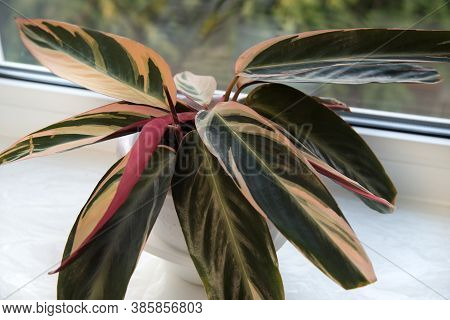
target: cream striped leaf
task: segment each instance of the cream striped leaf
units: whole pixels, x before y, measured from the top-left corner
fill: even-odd
[[[193,131],[185,136],[177,155],[177,163],[174,177],[172,181],[172,187],[174,202],[189,251],[195,265],[210,299],[284,299],[284,294],[282,281],[278,269],[278,264],[276,254],[266,222],[239,191],[231,179],[220,166],[216,158],[212,156],[202,142],[197,132]]]
[[[105,226],[117,213],[124,204],[142,177],[149,162],[158,146],[161,142],[168,128],[173,122],[172,114],[163,117],[152,119],[145,124],[142,129],[137,140],[126,156],[125,155],[104,180],[111,188],[104,191],[102,184],[98,187],[102,190],[96,190],[89,200],[77,224],[77,228],[73,242],[72,248],[69,255],[62,260],[61,264],[53,273],[59,272],[75,261],[91,242],[96,238],[98,234]],[[181,122],[193,120],[193,113],[182,113],[178,115]],[[176,135],[172,127],[169,132],[173,139]],[[118,180],[112,178],[118,174]],[[110,181],[115,182],[112,186]]]
[[[317,176],[315,171],[302,155],[282,133],[278,131],[277,126],[248,107],[234,102],[219,103],[211,112],[202,111],[197,115],[196,124],[200,136],[210,152],[217,157],[222,166],[234,181],[242,193],[258,212],[269,219],[306,257],[328,276],[346,289],[360,287],[375,281],[376,279],[371,263],[359,241],[331,195]]]
[[[153,153],[139,179],[123,204],[98,232],[77,259],[60,271],[58,281],[58,299],[124,299],[127,287],[140,255],[162,206],[168,190],[173,172],[176,158],[174,150],[167,146],[161,145]],[[117,162],[105,175],[96,187],[89,200],[81,211],[67,241],[63,259],[67,259],[80,244],[80,239],[84,239],[89,231],[89,225],[95,225],[117,191],[119,183],[123,177],[127,156]]]
[[[304,82],[358,84],[374,82],[379,83],[401,82],[414,83],[434,83],[440,80],[438,72],[434,69],[415,64],[417,63],[440,62],[450,62],[450,31],[385,29],[338,29],[307,32],[298,34],[281,36],[259,43],[242,53],[235,65],[235,73],[240,77],[238,85],[257,80],[269,82]]]
[[[174,80],[179,91],[200,105],[204,107],[208,106],[212,100],[214,93],[217,88],[217,84],[215,78],[211,76],[204,76],[196,75],[189,71],[185,71],[175,75]]]
[[[65,151],[128,134],[134,133],[148,121],[152,118],[167,115],[166,111],[148,106],[136,105],[124,102],[117,102],[100,107],[67,119],[30,134],[22,138],[7,149],[0,153],[0,165],[18,160],[48,155]]]
[[[139,43],[124,37],[97,31],[58,21],[37,19],[16,19],[22,41],[37,60],[57,75],[94,91],[116,98],[139,104],[145,104],[169,110],[168,98],[163,87],[167,87],[172,101],[176,101],[176,89],[169,66],[159,54]]]

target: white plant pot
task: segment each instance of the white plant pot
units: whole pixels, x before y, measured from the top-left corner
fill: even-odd
[[[149,238],[144,250],[145,251],[164,260],[158,267],[156,271],[164,274],[156,277],[153,274],[152,278],[158,279],[157,284],[153,285],[150,283],[149,288],[143,296],[147,299],[173,299],[174,296],[181,299],[199,299],[206,298],[201,280],[190,257],[181,228],[174,205],[171,192],[169,191],[159,216],[152,230]],[[118,140],[117,149],[117,154],[120,158],[129,151],[137,138],[138,134],[122,137]],[[286,240],[275,228],[272,223],[268,222],[269,228],[276,250],[280,249]]]

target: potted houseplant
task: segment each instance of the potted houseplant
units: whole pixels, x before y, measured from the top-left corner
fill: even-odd
[[[377,83],[434,83],[440,80],[438,71],[418,63],[448,62],[450,55],[450,31],[379,29],[358,29],[315,31],[273,38],[248,49],[237,59],[234,77],[221,98],[212,99],[217,85],[212,77],[202,77],[186,72],[172,76],[169,66],[155,51],[127,38],[52,20],[17,19],[20,35],[26,47],[42,64],[58,75],[87,88],[121,100],[62,121],[28,135],[0,154],[0,164],[64,151],[138,132],[139,136],[130,151],[116,162],[101,179],[81,211],[69,235],[61,264],[54,272],[59,272],[58,299],[119,299],[124,297],[130,277],[170,189],[188,250],[210,299],[284,299],[284,293],[275,250],[267,225],[268,221],[329,278],[348,290],[377,281],[372,266],[357,237],[333,198],[319,178],[324,175],[354,193],[371,208],[382,213],[393,212],[397,192],[380,163],[362,139],[336,112],[347,108],[345,104],[333,99],[311,96],[284,84],[301,82],[350,84]],[[246,97],[240,96],[241,90],[254,85]]]

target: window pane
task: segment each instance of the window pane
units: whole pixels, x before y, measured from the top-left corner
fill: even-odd
[[[36,63],[21,45],[14,23],[14,17],[19,16],[47,18],[61,20],[123,35],[139,41],[157,50],[171,65],[174,72],[189,70],[199,74],[212,74],[217,78],[220,88],[224,89],[232,74],[234,61],[243,50],[258,42],[277,35],[320,29],[363,27],[387,27],[441,29],[450,29],[450,5],[441,0],[261,0],[237,0],[233,1],[215,0],[100,0],[96,1],[76,0],[67,1],[53,0],[5,0],[14,10],[0,3],[0,31],[5,60],[26,63]],[[436,85],[382,85],[378,84],[353,86],[345,85],[301,85],[303,90],[317,94],[337,97],[352,106],[446,118],[450,118],[450,68],[448,64],[436,66],[447,81]]]

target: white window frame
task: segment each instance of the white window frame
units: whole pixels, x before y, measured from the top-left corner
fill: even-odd
[[[5,61],[3,48],[2,44],[1,35],[0,36],[0,64],[1,64]]]

